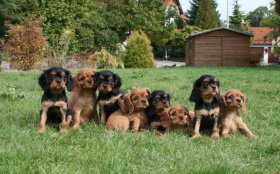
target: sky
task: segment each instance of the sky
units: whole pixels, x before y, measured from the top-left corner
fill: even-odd
[[[257,8],[261,6],[267,6],[269,10],[270,8],[270,2],[275,1],[273,0],[238,0],[238,4],[242,6],[241,7],[240,10],[247,14],[251,11],[253,11]],[[218,5],[217,9],[221,15],[221,20],[223,21],[227,19],[227,1],[228,1],[228,15],[232,17],[232,13],[234,0],[220,0],[216,0],[216,1]],[[185,12],[190,9],[190,5],[189,1],[191,0],[180,0],[180,2],[184,12]]]

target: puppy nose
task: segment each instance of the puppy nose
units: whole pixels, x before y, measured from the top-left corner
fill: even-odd
[[[91,80],[86,81],[90,84],[91,82],[92,84],[92,80]]]
[[[213,90],[214,89],[215,91],[216,87],[217,86],[211,86]]]
[[[239,103],[241,102],[241,99],[239,99],[235,100]]]
[[[61,82],[61,79],[56,79],[56,82],[59,83]]]
[[[182,121],[183,120],[183,116],[181,116],[178,118]]]
[[[146,102],[146,100],[141,100],[141,102],[145,104]]]
[[[103,87],[106,89],[108,85],[107,84],[103,84]]]

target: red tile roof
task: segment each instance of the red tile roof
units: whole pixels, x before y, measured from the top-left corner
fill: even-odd
[[[251,27],[252,32],[254,36],[253,46],[254,45],[271,45],[271,41],[272,41],[271,39],[267,38],[265,42],[264,36],[266,35],[273,30],[272,28],[264,27]]]

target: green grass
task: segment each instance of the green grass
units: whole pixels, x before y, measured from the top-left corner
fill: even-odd
[[[177,103],[182,104],[193,110],[194,104],[188,101],[194,80],[206,73],[214,75],[221,81],[221,93],[233,87],[239,89],[247,96],[247,106],[248,116],[241,115],[251,131],[258,136],[258,139],[250,139],[238,132],[232,134],[230,139],[224,139],[220,138],[213,140],[205,133],[202,138],[193,140],[187,134],[177,133],[162,137],[157,136],[151,131],[140,133],[124,133],[107,131],[103,125],[85,124],[77,131],[70,130],[66,133],[61,133],[49,126],[45,134],[38,134],[39,111],[42,92],[37,82],[40,71],[0,73],[0,173],[107,173],[137,173],[141,174],[164,173],[238,173],[257,173],[272,174],[280,172],[280,82],[280,66],[260,67],[262,68],[249,67],[185,67],[173,68],[112,70],[121,76],[123,84],[121,89],[126,92],[135,87],[148,87],[152,90],[161,89],[167,91],[172,97],[171,104]],[[78,70],[71,70],[74,75]]]

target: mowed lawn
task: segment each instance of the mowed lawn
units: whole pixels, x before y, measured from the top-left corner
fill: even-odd
[[[157,136],[153,130],[140,133],[124,133],[107,131],[103,125],[85,124],[76,131],[70,130],[66,133],[61,133],[51,127],[47,127],[46,133],[38,134],[38,129],[40,102],[43,93],[38,84],[39,71],[19,72],[0,72],[0,173],[60,173],[75,174],[80,173],[84,174],[91,173],[113,174],[118,173],[160,174],[165,173],[183,174],[188,173],[211,173],[215,174],[234,173],[239,174],[243,173],[274,174],[280,172],[280,66],[257,67],[186,67],[168,68],[111,70],[122,77],[122,89],[125,93],[135,87],[148,87],[152,90],[164,90],[172,96],[171,104],[182,104],[193,110],[195,105],[188,101],[194,80],[204,74],[212,74],[220,80],[221,92],[234,88],[241,90],[247,97],[247,115],[240,114],[249,128],[259,138],[255,139],[249,139],[239,132],[231,134],[231,139],[211,139],[209,133],[202,133],[203,137],[198,139],[191,139],[189,135],[178,132],[167,136]],[[71,70],[73,76],[78,70]],[[72,93],[67,93],[69,98]]]

